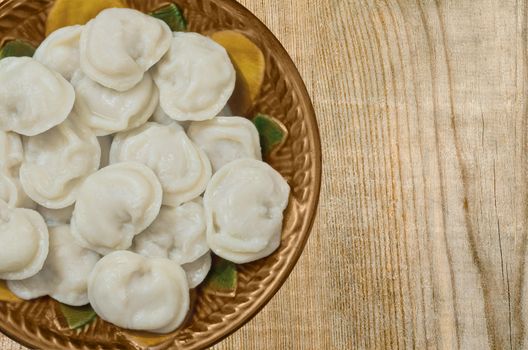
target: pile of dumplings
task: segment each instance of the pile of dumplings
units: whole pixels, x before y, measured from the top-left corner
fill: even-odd
[[[0,279],[5,279],[10,290],[25,300],[48,295],[62,303],[74,306],[90,304],[102,319],[124,328],[162,333],[171,332],[181,325],[190,309],[189,290],[203,282],[211,266],[211,252],[235,263],[247,263],[270,255],[280,244],[283,214],[288,202],[290,187],[281,175],[261,160],[261,151],[257,129],[247,119],[230,115],[227,102],[234,90],[236,74],[226,50],[210,39],[197,33],[171,31],[163,21],[131,9],[106,9],[85,25],[61,28],[46,38],[33,57],[9,57],[0,61]]]

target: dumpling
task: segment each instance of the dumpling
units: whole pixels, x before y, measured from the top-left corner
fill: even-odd
[[[64,208],[74,203],[78,188],[86,177],[97,170],[100,162],[100,147],[97,139],[90,130],[74,123],[68,119],[63,123],[44,133],[36,136],[24,139],[24,161],[20,169],[20,180],[27,195],[40,205],[53,209]]]
[[[158,104],[151,118],[150,117],[150,121],[159,123],[160,124],[165,125],[169,125],[173,123],[178,123],[178,122],[170,118],[163,110],[159,104]]]
[[[49,242],[48,229],[43,219],[39,213],[31,209],[13,208],[9,208],[5,202],[0,202],[0,279],[13,280],[18,280],[28,278],[34,275],[40,271],[48,254]]]
[[[262,160],[260,143],[258,131],[252,122],[245,118],[239,117],[216,117],[211,120],[191,123],[187,132],[192,141],[205,151],[211,163],[214,172],[218,171],[224,165],[234,160],[242,158],[249,158]]]
[[[202,199],[199,197],[195,200],[183,204],[177,207],[162,206],[160,213],[156,219],[148,228],[135,238],[131,250],[144,256],[154,258],[168,258],[180,264],[186,272],[190,288],[194,288],[204,280],[211,268],[211,258],[206,239],[206,225]]]
[[[198,196],[204,191],[211,176],[211,165],[204,152],[199,149],[187,136],[181,126],[175,123],[167,126],[154,123],[148,123],[131,131],[117,134],[114,138],[110,153],[110,164],[125,161],[134,161],[142,163],[151,168],[158,177],[163,187],[163,205],[177,206]]]
[[[28,197],[26,193],[23,189],[18,177],[11,177],[5,174],[0,173],[0,200],[4,201],[11,208],[22,208],[35,209],[37,205],[32,199]]]
[[[26,136],[32,136],[42,133],[63,122],[68,116],[74,104],[75,94],[72,86],[59,74],[51,70],[35,60],[27,57],[9,57],[0,60],[0,118],[0,130],[7,131],[13,131]]]
[[[175,123],[179,124],[181,126],[185,129],[190,125],[190,121],[181,121],[179,122],[172,119],[165,113],[159,104],[158,105],[150,119],[150,121],[158,123],[164,125],[169,125]]]
[[[65,79],[70,80],[76,70],[80,69],[80,61],[79,46],[80,38],[83,26],[79,25],[74,25],[61,28],[50,34],[40,45],[35,52],[33,58],[46,66],[62,75]]]
[[[7,203],[11,207],[20,207],[33,209],[36,207],[36,203],[30,199],[22,188],[19,178],[19,170],[22,163],[24,154],[21,139],[18,134],[11,132],[6,132],[0,131],[0,199]]]
[[[80,188],[71,221],[72,233],[82,246],[96,251],[104,255],[116,250],[128,249],[132,244],[133,238],[149,226],[157,216],[160,210],[162,197],[161,185],[153,172],[143,164],[131,162],[125,162],[108,166],[100,170],[86,179]]]
[[[177,207],[162,206],[158,216],[151,225],[134,239],[134,243],[131,250],[147,257],[157,257],[168,258],[175,261],[180,265],[194,261],[210,250],[206,241],[206,226],[203,205],[200,200],[185,203]]]
[[[283,177],[269,165],[261,161],[250,159],[238,159],[224,166],[213,176],[206,190],[204,197],[204,204],[207,221],[207,242],[212,251],[217,255],[223,258],[239,264],[250,262],[267,256],[277,249],[280,243],[283,216],[283,212],[287,205],[290,189]]]
[[[3,173],[0,173],[0,200],[6,203],[8,207],[13,208],[18,207],[19,197],[19,188],[16,183],[14,179],[10,177]]]
[[[177,121],[169,117],[163,110],[159,104],[158,105],[150,119],[150,121],[165,125],[169,125],[173,123],[177,123],[182,126],[186,131],[191,123],[191,121]],[[233,116],[230,107],[226,104],[222,110],[217,114],[220,116]]]
[[[107,167],[105,166],[109,165],[109,157],[110,149],[113,138],[110,134],[106,136],[102,136],[98,137],[99,145],[100,143],[101,152],[101,156],[99,168]]]
[[[187,275],[187,280],[190,288],[195,288],[204,281],[208,274],[211,268],[212,261],[210,252],[208,252],[201,257],[191,263],[183,264],[182,267],[185,271]]]
[[[93,80],[106,87],[119,91],[129,90],[141,81],[145,72],[162,58],[170,46],[172,37],[170,28],[162,21],[135,10],[113,8],[102,11],[92,20],[87,23],[81,35],[80,46],[80,65],[84,73]]]
[[[36,210],[41,214],[45,221],[48,226],[59,226],[69,224],[74,210],[74,205],[65,208],[59,209],[50,209],[42,206],[38,206]]]
[[[190,300],[189,289],[184,270],[175,262],[168,259],[156,258],[147,258],[129,251],[117,251],[102,258],[96,265],[89,277],[88,286],[88,295],[90,303],[98,315],[103,319],[120,327],[137,330],[143,330],[158,333],[170,333],[182,324],[190,307]]]
[[[23,148],[21,139],[19,135],[15,133],[11,132],[6,132],[0,131],[0,171],[5,174],[12,177],[17,177],[20,166],[23,161]]]
[[[78,122],[92,129],[98,137],[129,129],[136,127],[146,122],[152,114],[158,103],[158,91],[149,73],[145,73],[142,80],[139,83],[129,90],[121,92],[102,86],[86,76],[80,70],[74,74],[71,82],[75,88],[76,96],[73,118]]]
[[[174,32],[171,47],[168,52],[153,69],[153,77],[160,91],[160,104],[164,111],[173,119],[179,121],[191,120],[198,121],[210,119],[217,115],[226,104],[233,92],[236,78],[235,70],[225,49],[211,39],[196,33]]]
[[[88,304],[87,287],[88,276],[100,258],[98,254],[92,251],[79,246],[71,234],[69,225],[51,226],[49,233],[49,252],[43,267],[41,271],[30,278],[18,281],[8,281],[8,288],[15,294],[21,298],[27,300],[33,299],[47,295],[60,302],[68,305],[77,306]]]

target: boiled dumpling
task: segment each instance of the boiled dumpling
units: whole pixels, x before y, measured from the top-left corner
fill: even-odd
[[[212,261],[210,252],[207,252],[206,254],[194,261],[190,263],[184,264],[182,266],[186,273],[188,282],[190,288],[195,288],[204,281],[211,268]]]
[[[75,94],[72,86],[59,74],[51,70],[35,60],[27,57],[10,57],[0,60],[0,130],[7,131],[14,131],[22,135],[31,136],[42,133],[63,122],[68,116],[74,104]]]
[[[192,262],[205,254],[209,249],[206,242],[206,226],[203,205],[201,201],[196,201],[188,202],[176,207],[163,206],[156,220],[143,232],[134,238],[134,243],[131,250],[148,257],[158,257],[169,258],[181,265]]]
[[[207,242],[214,253],[223,258],[238,263],[247,263],[267,256],[277,249],[280,243],[283,215],[283,211],[287,207],[290,188],[283,177],[269,165],[261,161],[250,159],[238,159],[224,166],[212,177],[204,196],[204,204],[207,221]]]
[[[47,295],[60,302],[68,305],[77,306],[88,304],[87,287],[88,276],[93,269],[100,257],[97,253],[79,246],[71,234],[69,225],[51,226],[49,233],[49,252],[47,258],[41,271],[30,278],[18,281],[9,281],[8,286],[11,291],[21,298],[28,300]]]
[[[23,148],[21,139],[19,135],[15,133],[11,132],[6,132],[0,131],[0,171],[5,174],[12,177],[18,177],[18,172],[21,165],[23,161]]]
[[[97,136],[102,136],[136,127],[146,122],[152,114],[158,103],[158,91],[151,77],[150,73],[146,72],[140,82],[129,90],[121,92],[102,86],[86,76],[81,71],[77,71],[74,75],[71,82],[73,85],[77,96],[74,108],[75,112],[73,116],[76,121],[85,125],[93,130]]]
[[[22,208],[35,209],[37,205],[32,199],[28,197],[21,184],[19,178],[11,177],[7,175],[0,173],[0,200],[1,200],[8,204],[9,207],[14,208]]]
[[[211,167],[206,155],[188,138],[181,126],[175,123],[167,126],[154,123],[148,123],[131,131],[117,134],[114,138],[110,153],[110,164],[125,161],[135,161],[145,164],[155,172],[163,186],[163,204],[177,206],[198,196],[204,191],[211,176]]]
[[[3,173],[0,173],[0,200],[4,202],[11,208],[19,207],[18,203],[19,201],[19,185],[15,182],[16,180],[10,177]]]
[[[218,171],[224,165],[234,160],[242,158],[262,159],[261,150],[258,131],[252,122],[243,117],[216,117],[211,120],[191,123],[187,132],[192,141],[204,150],[210,160],[214,172]]]
[[[103,254],[107,254],[115,250],[127,249],[131,246],[133,238],[149,226],[157,216],[160,210],[162,197],[161,185],[153,172],[143,164],[131,162],[126,162],[108,166],[100,170],[86,179],[80,188],[71,221],[72,232],[82,246],[89,248]]]
[[[61,74],[65,79],[70,80],[74,72],[80,68],[79,42],[83,26],[79,25],[74,25],[61,28],[50,34],[40,45],[35,52],[33,58],[53,70]]]
[[[20,169],[20,179],[25,192],[37,203],[48,208],[57,209],[64,208],[74,203],[77,191],[84,178],[98,169],[100,158],[100,147],[96,138],[90,130],[74,123],[68,119],[63,123],[44,133],[24,140],[24,161]]]
[[[11,132],[6,132],[0,131],[0,199],[7,203],[11,207],[20,207],[33,209],[36,207],[36,203],[27,196],[21,185],[19,178],[19,170],[22,163],[24,154],[21,139],[18,134]]]
[[[36,209],[42,216],[48,226],[59,226],[69,224],[74,210],[74,205],[65,208],[59,209],[50,209],[39,205]]]
[[[13,280],[18,280],[28,278],[34,275],[40,271],[48,254],[48,229],[43,219],[39,213],[31,209],[9,208],[5,202],[0,201],[0,279]]]
[[[224,48],[209,38],[196,33],[175,32],[173,36],[171,47],[168,52],[153,69],[153,77],[160,91],[160,104],[164,111],[173,119],[179,121],[192,120],[197,121],[210,119],[217,115],[226,104],[234,89],[236,77],[236,73],[228,55]]]
[[[177,123],[182,126],[186,131],[191,123],[191,121],[177,121],[169,117],[163,110],[159,104],[158,105],[149,121],[156,122],[165,125],[169,125],[173,123]],[[229,105],[225,105],[223,109],[217,114],[220,116],[233,116]]]
[[[80,52],[80,60],[81,68],[88,77],[106,87],[120,91],[125,91],[130,89],[142,80],[143,74],[163,56],[169,48],[172,36],[169,26],[162,21],[132,9],[121,9],[113,8],[102,11],[92,20],[87,23],[81,35]]]
[[[105,166],[109,165],[109,157],[110,149],[113,138],[110,134],[106,136],[102,136],[98,137],[99,145],[100,143],[101,153],[101,158],[99,168],[107,167]]]
[[[158,105],[150,119],[150,121],[165,125],[169,125],[175,123],[179,124],[181,126],[185,129],[190,125],[190,121],[176,121],[168,116],[163,110],[159,104]]]
[[[168,259],[156,258],[149,258],[127,251],[118,251],[106,256],[98,262],[89,277],[88,286],[88,297],[93,308],[101,318],[118,326],[129,329],[142,330],[158,333],[168,333],[173,331],[183,322],[190,307],[189,289],[184,270],[176,263]]]
[[[180,264],[186,272],[190,288],[194,288],[204,280],[211,267],[211,258],[206,240],[206,225],[202,199],[199,197],[195,200],[183,204],[177,207],[162,206],[160,213],[156,219],[148,228],[135,238],[131,250],[147,257],[168,258]]]
[[[151,117],[150,121],[165,125],[169,125],[174,123],[178,123],[178,122],[170,118],[163,110],[159,104],[158,105],[153,113],[152,117]]]

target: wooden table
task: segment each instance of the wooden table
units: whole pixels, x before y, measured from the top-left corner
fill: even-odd
[[[223,349],[437,349],[528,349],[527,256],[528,176],[528,62],[527,58],[528,6],[525,1],[497,0],[384,0],[241,0],[278,36],[296,63],[314,100],[323,143],[324,175],[319,213],[308,246],[293,274],[271,303],[249,324],[214,348]],[[0,337],[0,349],[22,349],[17,344]]]

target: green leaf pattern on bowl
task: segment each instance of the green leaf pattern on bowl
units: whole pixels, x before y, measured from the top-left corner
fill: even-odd
[[[208,275],[204,283],[205,291],[210,293],[231,296],[236,292],[236,289],[238,280],[236,264],[219,257],[214,257],[210,273]]]
[[[17,39],[7,42],[0,50],[0,59],[8,57],[24,57],[22,56],[32,57],[36,49],[30,44],[22,40]]]
[[[285,141],[287,137],[287,129],[281,122],[274,118],[264,114],[257,114],[252,120],[258,131],[260,137],[260,141],[262,152],[263,157],[265,158],[282,145]]]
[[[175,4],[170,4],[157,10],[150,13],[150,15],[163,21],[169,26],[172,31],[186,31],[187,27],[187,23],[180,8]]]
[[[68,325],[71,329],[75,329],[80,328],[92,322],[96,318],[96,314],[92,307],[88,305],[77,307],[70,306],[60,303],[59,306],[62,313],[65,318]]]

